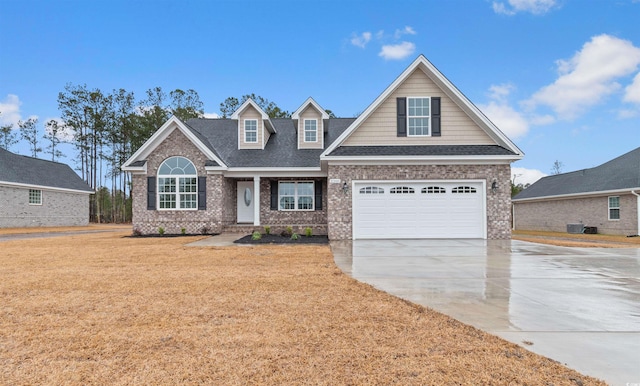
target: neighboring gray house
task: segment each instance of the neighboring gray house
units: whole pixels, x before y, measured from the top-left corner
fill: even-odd
[[[15,154],[0,148],[0,228],[15,227],[76,226],[87,225],[89,221],[89,197],[93,190],[68,166],[64,164]]]
[[[184,122],[172,116],[121,168],[132,173],[133,228],[142,233],[157,233],[161,226],[168,233],[190,232],[236,230],[249,231],[271,225],[274,232],[291,225],[299,232],[308,225],[317,234],[328,234],[331,239],[400,238],[454,238],[505,239],[511,236],[510,163],[521,158],[523,153],[423,56],[419,56],[358,118],[331,118],[314,99],[309,98],[287,119],[271,119],[254,101],[248,100],[228,119],[194,119]]]
[[[567,224],[581,224],[585,226],[596,227],[599,234],[636,235],[640,233],[640,147],[595,168],[544,177],[536,182],[513,198],[514,230],[541,230],[563,232],[567,232]]]

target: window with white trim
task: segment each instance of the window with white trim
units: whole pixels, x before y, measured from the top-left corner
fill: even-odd
[[[620,203],[619,196],[612,196],[608,197],[608,204],[609,220],[619,220],[620,218]]]
[[[415,193],[415,192],[414,188],[409,187],[405,186],[400,186],[392,188],[390,190],[391,195],[392,194],[411,194]]]
[[[317,142],[317,120],[313,119],[305,119],[304,122],[304,142]]]
[[[476,188],[468,186],[460,186],[453,188],[451,192],[455,194],[469,194],[476,193]]]
[[[288,211],[301,210],[299,211],[310,210],[314,210],[314,182],[310,181],[280,181],[278,187],[278,194],[279,210]]]
[[[257,131],[258,121],[254,119],[248,119],[244,121],[245,139],[245,143],[256,143],[257,141]]]
[[[29,189],[29,204],[32,205],[42,205],[42,190],[33,189]]]
[[[158,170],[157,182],[158,190],[158,208],[161,210],[197,210],[197,205],[198,188],[197,187],[197,172],[195,167],[191,161],[183,157],[176,156],[169,158],[163,162]]]
[[[432,194],[442,194],[446,193],[446,189],[442,187],[436,186],[429,186],[421,189],[421,193]]]
[[[423,97],[421,98],[407,98],[407,117],[408,129],[407,136],[426,136],[430,135],[430,97]]]
[[[359,193],[362,194],[384,194],[384,189],[380,187],[372,186],[368,186],[366,187],[360,188]]]

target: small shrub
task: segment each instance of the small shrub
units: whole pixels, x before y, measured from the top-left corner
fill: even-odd
[[[135,236],[140,236],[142,235],[142,231],[138,228],[134,228],[132,232],[132,235]]]
[[[293,233],[293,228],[291,226],[287,226],[281,233],[281,236],[286,237],[290,237]]]
[[[181,234],[184,235],[186,234],[186,228],[182,227],[181,230]]]
[[[252,234],[252,240],[260,240],[262,238],[262,234],[260,232],[256,231],[255,230]]]
[[[160,235],[164,235],[165,231],[166,230],[162,227],[160,227],[158,228],[158,232]]]
[[[307,237],[311,237],[313,232],[312,233],[312,228],[310,227],[306,227],[304,230],[305,236]]]
[[[270,226],[266,226],[264,227],[265,233],[265,234],[270,235],[271,231],[271,227]]]
[[[293,240],[297,240],[299,239],[299,235],[297,233],[293,233],[291,236],[292,241]]]
[[[208,227],[204,226],[205,227],[202,227],[200,231],[202,235],[206,235],[209,234],[210,231]]]

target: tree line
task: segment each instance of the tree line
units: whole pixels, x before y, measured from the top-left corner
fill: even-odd
[[[127,222],[131,220],[131,183],[129,174],[121,171],[120,166],[160,127],[173,115],[184,121],[204,117],[203,104],[197,92],[192,89],[186,90],[176,89],[167,93],[160,87],[148,89],[142,99],[136,99],[134,93],[121,88],[107,92],[84,85],[67,84],[57,97],[60,120],[48,120],[44,125],[44,135],[40,135],[37,117],[19,121],[17,132],[11,124],[0,127],[0,147],[8,150],[20,140],[26,141],[29,146],[30,155],[37,158],[43,153],[54,162],[65,156],[60,150],[60,143],[70,143],[75,151],[74,161],[79,175],[97,193],[91,196],[90,217],[93,222]],[[254,94],[247,94],[240,98],[230,97],[220,103],[221,118],[227,118],[250,97],[272,118],[283,118],[291,116],[289,112],[281,109],[273,102]]]

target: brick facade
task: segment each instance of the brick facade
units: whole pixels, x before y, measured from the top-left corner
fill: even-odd
[[[350,189],[346,195],[342,190],[342,182],[346,182],[348,186],[352,186],[352,180],[460,180],[466,179],[485,180],[487,188],[486,196],[487,234],[487,239],[509,239],[511,235],[510,165],[506,164],[498,165],[354,165],[329,165],[328,179],[340,179],[341,184],[329,184],[328,189],[328,235],[331,240],[352,239],[352,193]],[[495,193],[490,191],[493,180],[497,182],[499,188]]]
[[[216,233],[222,231],[223,219],[229,219],[228,209],[224,206],[230,199],[226,196],[230,193],[221,174],[207,175],[204,168],[206,157],[195,145],[178,130],[174,130],[147,158],[147,170],[148,176],[156,176],[159,167],[163,161],[172,156],[181,156],[187,158],[195,165],[198,176],[206,176],[207,190],[207,203],[206,210],[147,210],[147,175],[141,174],[133,174],[132,179],[133,213],[133,230],[144,234],[158,233],[161,226],[167,234],[180,234],[183,227],[187,233]]]
[[[89,194],[57,191],[42,189],[42,205],[29,205],[29,188],[23,188],[0,186],[0,228],[13,227],[38,227],[61,226],[86,226],[89,222]]]
[[[581,223],[587,226],[594,226],[598,228],[598,233],[620,235],[638,234],[638,201],[636,197],[630,194],[620,195],[620,220],[608,220],[608,196],[578,198],[529,202],[514,202],[514,229],[519,230],[533,230],[563,232],[567,232],[567,224],[574,223]]]

